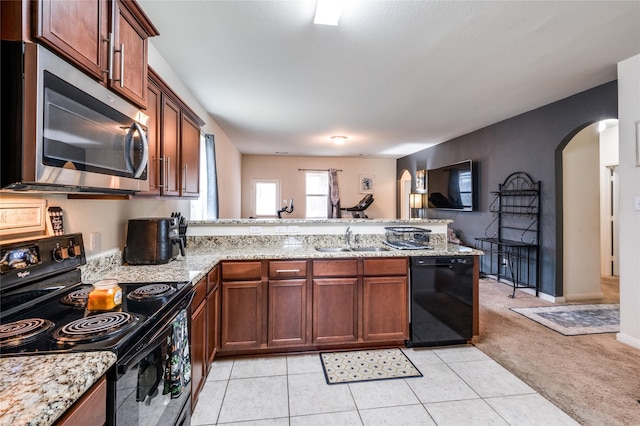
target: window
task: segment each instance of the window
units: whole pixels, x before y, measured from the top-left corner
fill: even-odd
[[[252,190],[253,194],[252,207],[253,217],[273,217],[277,215],[279,194],[279,179],[252,179]]]
[[[214,134],[201,134],[200,147],[200,195],[198,199],[191,201],[190,218],[194,220],[214,220],[219,218],[217,176],[216,167]]]
[[[327,218],[328,214],[328,171],[306,171],[306,218]]]

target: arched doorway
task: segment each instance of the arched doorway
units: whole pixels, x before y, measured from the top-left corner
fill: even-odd
[[[399,219],[406,220],[410,219],[410,210],[409,199],[411,191],[412,177],[410,172],[405,169],[401,174],[398,183],[398,193],[399,215]]]
[[[562,261],[558,263],[561,267],[558,273],[561,277],[562,293],[565,300],[601,300],[603,296],[602,285],[604,277],[617,274],[617,222],[616,218],[617,206],[617,187],[615,181],[615,168],[618,158],[617,120],[607,120],[590,124],[578,129],[566,138],[561,145],[559,154],[556,158],[560,163],[558,179],[561,183],[557,202],[562,212],[558,218],[561,231],[557,245]]]

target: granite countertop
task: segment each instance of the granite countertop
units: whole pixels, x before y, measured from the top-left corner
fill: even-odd
[[[43,426],[52,424],[80,398],[116,361],[116,355],[110,352],[101,351],[99,352],[88,352],[16,356],[0,358],[0,420],[0,426],[24,425]]]
[[[292,242],[283,244],[246,244],[246,238],[239,238],[237,244],[230,243],[221,245],[214,239],[200,239],[197,244],[190,244],[186,250],[186,257],[178,256],[174,261],[160,265],[119,265],[109,269],[107,274],[88,275],[82,277],[85,282],[92,282],[98,279],[113,278],[121,282],[189,281],[195,284],[217,264],[221,261],[228,260],[296,259],[304,259],[311,258],[318,259],[351,257],[352,258],[417,256],[453,256],[480,255],[484,252],[471,248],[449,243],[433,244],[434,249],[422,250],[399,250],[391,248],[387,251],[365,252],[318,252],[313,244]],[[383,244],[374,244],[375,247]]]

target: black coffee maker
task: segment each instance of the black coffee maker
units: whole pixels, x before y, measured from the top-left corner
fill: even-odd
[[[174,217],[169,218],[148,218],[130,219],[128,222],[127,237],[127,241],[124,252],[124,261],[131,265],[149,265],[164,264],[176,258],[180,254],[185,257],[185,250],[183,240],[179,233],[179,219]]]

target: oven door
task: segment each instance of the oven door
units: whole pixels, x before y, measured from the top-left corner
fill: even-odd
[[[113,417],[109,423],[119,426],[138,425],[189,425],[191,412],[190,403],[191,386],[190,377],[190,360],[187,354],[183,368],[184,375],[179,386],[175,385],[175,380],[167,379],[167,366],[171,366],[172,358],[175,354],[175,348],[181,344],[174,338],[174,329],[177,319],[186,314],[185,309],[172,320],[165,324],[149,339],[149,343],[141,343],[117,362],[117,378],[114,385],[115,392],[114,399],[115,404]],[[169,377],[175,378],[171,372]]]

